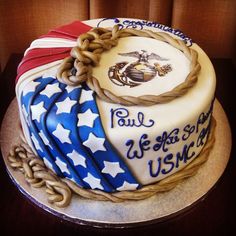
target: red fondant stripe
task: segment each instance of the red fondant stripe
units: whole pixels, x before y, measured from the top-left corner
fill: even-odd
[[[40,37],[40,38],[51,37],[61,38],[73,40],[76,40],[79,35],[88,31],[91,29],[91,26],[89,26],[79,21],[76,21],[70,24],[59,27],[50,31],[49,32],[49,33]]]
[[[69,47],[65,48],[47,48],[33,49],[28,52],[21,62],[21,63],[18,68],[16,81],[17,80],[18,80],[20,76],[29,70],[30,70],[48,63],[58,60],[63,59],[68,56],[69,56],[71,48],[67,48]]]

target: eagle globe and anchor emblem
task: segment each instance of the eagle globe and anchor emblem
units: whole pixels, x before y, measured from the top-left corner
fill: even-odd
[[[169,72],[173,70],[170,64],[161,65],[156,62],[153,64],[150,63],[149,60],[164,61],[168,61],[169,59],[164,58],[154,53],[148,54],[147,50],[141,50],[141,52],[136,51],[125,53],[119,53],[117,55],[131,57],[139,59],[133,63],[124,61],[117,63],[113,66],[110,67],[108,71],[108,75],[111,81],[115,84],[119,86],[125,86],[134,87],[151,80],[156,77],[157,73],[161,77],[165,76]]]

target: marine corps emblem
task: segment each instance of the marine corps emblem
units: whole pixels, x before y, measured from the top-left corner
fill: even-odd
[[[119,55],[137,58],[138,60],[132,63],[126,61],[117,63],[113,66],[110,67],[108,71],[108,75],[111,81],[115,84],[119,86],[125,86],[134,87],[151,80],[156,77],[157,73],[161,77],[165,76],[169,72],[173,70],[170,64],[161,65],[156,61],[168,61],[168,59],[161,57],[154,53],[149,54],[146,50],[141,50],[141,52],[136,51],[125,53],[119,53]],[[156,60],[152,65],[150,62],[151,60]]]

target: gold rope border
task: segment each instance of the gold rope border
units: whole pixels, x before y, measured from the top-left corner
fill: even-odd
[[[21,171],[24,175],[26,182],[35,188],[39,188],[45,186],[48,194],[48,202],[54,204],[58,207],[65,207],[70,204],[72,196],[72,192],[80,196],[88,199],[118,202],[121,202],[125,200],[141,200],[152,196],[158,193],[168,191],[174,188],[179,183],[186,178],[195,175],[200,167],[207,161],[210,152],[215,142],[215,137],[214,133],[216,125],[215,119],[212,116],[210,133],[207,141],[200,154],[182,170],[173,174],[170,176],[156,183],[144,186],[140,189],[131,191],[124,191],[112,193],[108,193],[98,190],[85,189],[81,188],[73,182],[67,179],[60,178],[53,172],[46,167],[43,161],[34,155],[31,149],[24,139],[23,135],[21,135],[21,144],[12,147],[8,156],[8,159],[12,168]]]
[[[90,31],[79,36],[77,40],[77,46],[73,48],[70,53],[70,56],[64,59],[57,72],[57,79],[61,82],[71,86],[76,86],[85,81],[90,89],[96,92],[99,98],[110,103],[115,103],[127,106],[139,105],[148,106],[156,104],[165,103],[183,95],[196,83],[201,68],[198,60],[198,53],[193,49],[187,47],[183,41],[172,37],[169,34],[161,32],[154,32],[150,30],[123,29],[119,29],[118,25],[115,25],[112,30],[110,30],[103,28],[95,28]],[[118,96],[108,90],[101,87],[99,81],[92,74],[92,67],[98,65],[102,52],[108,50],[117,45],[119,38],[128,37],[131,36],[148,37],[168,43],[177,49],[183,52],[190,61],[190,72],[183,83],[180,84],[170,91],[157,95],[145,95],[136,97],[132,96]],[[72,75],[71,71],[73,67],[77,70],[76,75]]]

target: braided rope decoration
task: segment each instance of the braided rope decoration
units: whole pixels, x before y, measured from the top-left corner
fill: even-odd
[[[27,182],[33,187],[38,188],[46,186],[46,192],[49,194],[48,201],[59,207],[66,207],[71,202],[72,192],[82,197],[95,200],[101,200],[105,201],[109,200],[113,202],[121,202],[127,200],[139,200],[147,198],[159,193],[171,190],[179,183],[183,180],[196,174],[198,170],[207,160],[210,152],[214,144],[215,140],[214,132],[216,124],[215,120],[212,116],[211,125],[211,129],[208,140],[197,158],[196,158],[183,169],[156,183],[145,186],[138,190],[117,192],[113,193],[107,193],[99,190],[83,189],[70,180],[60,178],[46,167],[42,160],[35,156],[27,143],[23,139],[21,144],[13,147],[12,148],[9,154],[8,159],[12,168],[20,170],[24,175]]]
[[[95,91],[99,98],[110,103],[115,103],[128,106],[139,105],[149,106],[151,105],[168,102],[185,94],[197,81],[198,76],[201,67],[197,59],[199,54],[193,49],[187,47],[183,41],[173,38],[169,34],[161,32],[155,32],[148,30],[124,29],[119,29],[118,25],[115,25],[112,30],[110,30],[103,28],[95,28],[90,31],[79,36],[77,40],[77,46],[73,48],[70,53],[70,56],[64,59],[57,72],[57,79],[61,82],[71,86],[76,86],[86,81],[87,85],[91,90]],[[92,67],[98,65],[102,53],[110,49],[118,44],[118,39],[120,38],[134,36],[151,38],[165,42],[171,45],[177,49],[183,52],[186,57],[190,60],[190,72],[183,83],[180,84],[170,91],[157,95],[145,95],[136,97],[132,96],[118,96],[108,90],[101,87],[98,79],[95,78],[92,74]]]

